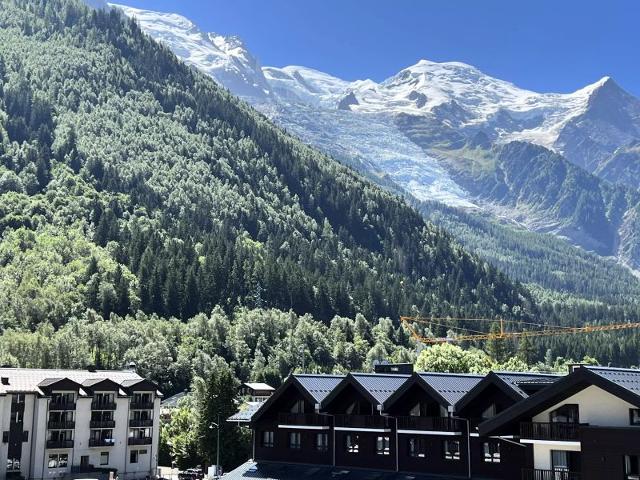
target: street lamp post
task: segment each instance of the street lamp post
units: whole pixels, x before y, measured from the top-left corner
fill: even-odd
[[[220,463],[220,456],[219,458],[220,450],[220,416],[218,413],[217,418],[217,423],[213,422],[211,424],[209,427],[211,429],[215,427],[217,430],[216,455],[215,479],[220,479],[219,473]]]

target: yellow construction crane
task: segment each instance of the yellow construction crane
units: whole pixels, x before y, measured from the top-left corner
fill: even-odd
[[[498,319],[476,318],[435,318],[402,316],[401,321],[410,332],[413,338],[418,341],[425,344],[452,343],[468,341],[473,341],[503,339],[516,339],[526,337],[535,337],[569,335],[575,334],[632,329],[640,328],[640,322],[602,325],[591,325],[580,327],[566,327],[519,321]],[[455,330],[462,330],[465,332],[451,337],[425,337],[417,332],[413,323],[420,323],[439,326]],[[499,324],[501,331],[488,333],[439,323],[441,321],[490,322]],[[506,323],[534,326],[541,329],[537,330],[506,331],[504,327]],[[475,333],[466,333],[470,331]]]

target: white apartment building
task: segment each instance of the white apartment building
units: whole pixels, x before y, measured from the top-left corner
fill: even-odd
[[[29,480],[117,477],[121,480],[143,479],[155,476],[157,467],[159,438],[160,400],[162,396],[155,384],[141,377],[134,370],[107,371],[0,368],[0,479],[21,478]]]

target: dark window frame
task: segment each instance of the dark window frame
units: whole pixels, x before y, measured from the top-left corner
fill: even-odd
[[[490,440],[482,443],[482,455],[483,463],[494,464],[501,464],[500,442],[497,440]]]
[[[629,409],[629,417],[630,425],[635,426],[640,426],[640,409],[636,408],[633,408]],[[634,421],[634,413],[636,418]]]
[[[443,440],[443,458],[448,461],[459,461],[461,458],[461,444],[460,440],[452,440],[446,439],[448,440]],[[450,445],[457,445],[457,448],[453,450],[450,447]]]
[[[261,440],[261,446],[264,448],[273,448],[275,444],[275,438],[274,431],[268,430],[264,430],[266,431],[262,431]]]
[[[624,480],[634,480],[640,476],[640,455],[623,455],[623,462]]]
[[[375,450],[376,455],[387,456],[391,455],[390,443],[391,437],[387,435],[379,435],[376,437]]]
[[[302,446],[302,437],[301,432],[289,432],[288,437],[288,445],[289,449],[294,450],[301,450]],[[294,440],[297,439],[297,441]]]
[[[344,440],[345,438],[345,453],[356,454],[360,453],[360,448],[359,450],[360,442],[360,436],[357,434],[352,434],[350,433],[345,435]]]
[[[316,451],[323,452],[323,453],[328,452],[329,448],[329,437],[328,433],[324,432],[320,432],[322,433],[316,433],[315,438],[315,447]],[[322,438],[323,440],[322,441],[318,441]]]
[[[427,458],[427,444],[426,439],[419,436],[409,437],[407,444],[408,453],[411,458]]]

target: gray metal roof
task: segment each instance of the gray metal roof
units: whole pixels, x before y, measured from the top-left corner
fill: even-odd
[[[338,467],[311,465],[299,465],[282,463],[254,462],[247,462],[222,477],[227,480],[244,480],[248,479],[271,480],[298,480],[302,479],[309,480],[386,480],[443,480],[442,476],[437,477],[426,475],[374,470],[366,470],[347,467]]]
[[[384,403],[411,375],[389,374],[359,373],[355,373],[351,375],[357,382],[373,396],[379,404]]]
[[[344,375],[304,374],[294,374],[295,378],[303,388],[308,391],[311,396],[315,399],[316,403],[321,403],[324,399],[340,382],[344,377]]]
[[[528,398],[529,394],[521,388],[521,385],[547,383],[552,383],[562,376],[558,375],[538,373],[520,372],[493,372],[519,395],[524,398]]]
[[[189,390],[185,390],[172,396],[162,400],[161,405],[164,408],[176,408],[180,400],[184,398],[189,394]]]
[[[238,412],[227,419],[228,422],[248,423],[252,420],[253,416],[262,405],[265,402],[248,402],[241,406]]]
[[[634,369],[612,368],[608,367],[582,366],[585,368],[605,379],[626,389],[637,395],[640,395],[640,370]]]
[[[124,385],[128,382],[136,383],[144,379],[132,370],[98,370],[94,371],[84,370],[56,369],[1,368],[0,369],[0,377],[8,379],[8,385],[0,384],[0,394],[15,392],[43,394],[40,387],[50,385],[56,381],[66,378],[80,384],[91,379],[109,379],[120,385]]]
[[[484,378],[484,375],[445,373],[419,372],[418,375],[452,405],[456,403],[477,384]]]

